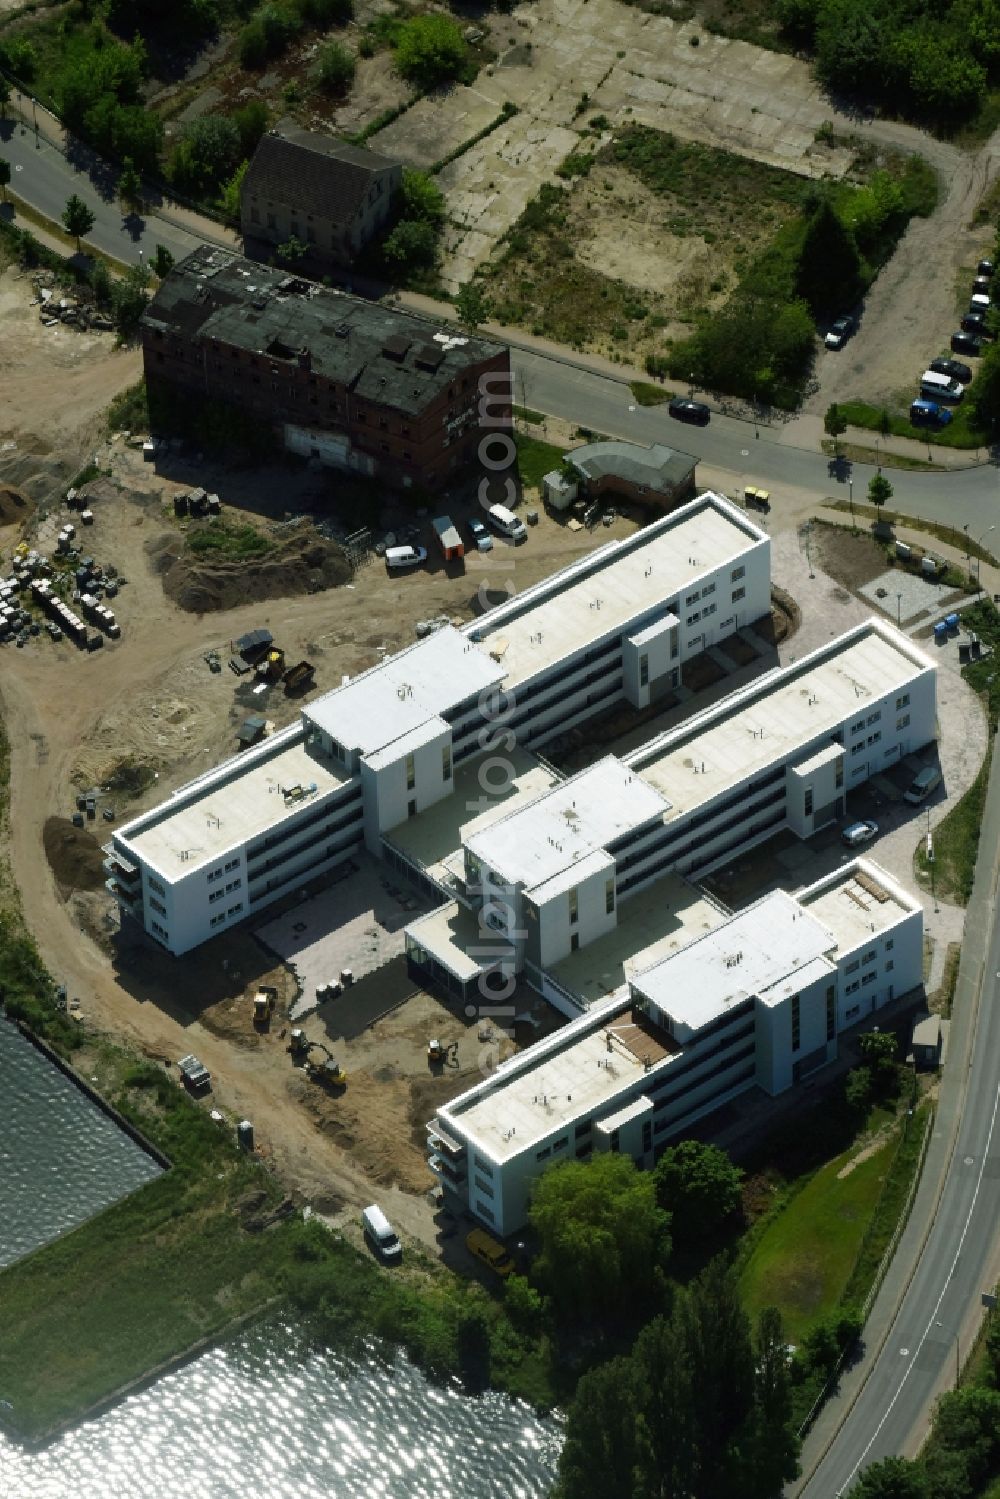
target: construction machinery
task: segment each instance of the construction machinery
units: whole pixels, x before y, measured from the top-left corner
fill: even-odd
[[[448,1049],[438,1038],[433,1038],[428,1042],[427,1051],[428,1062],[433,1063],[444,1063],[447,1058]]]
[[[253,1003],[253,1017],[254,1025],[259,1028],[264,1028],[269,1025],[277,998],[277,989],[273,986],[260,986],[255,993]]]
[[[286,693],[293,693],[304,690],[312,684],[315,674],[315,667],[308,660],[302,660],[285,671],[283,678],[283,683]]]
[[[321,1061],[314,1061],[308,1058],[305,1064],[306,1075],[312,1080],[328,1087],[343,1087],[347,1081],[347,1074],[339,1064],[332,1056],[328,1055]]]
[[[288,1049],[294,1058],[303,1058],[307,1055],[313,1044],[301,1028],[296,1028],[291,1031]]]
[[[272,646],[256,666],[255,675],[258,681],[275,682],[282,678],[285,667],[285,653],[281,648]]]

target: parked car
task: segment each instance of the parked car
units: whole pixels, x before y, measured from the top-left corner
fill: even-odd
[[[399,1239],[382,1209],[375,1203],[364,1209],[361,1215],[361,1222],[365,1237],[371,1245],[377,1257],[388,1263],[397,1263],[402,1259],[403,1249]]]
[[[954,352],[967,354],[976,357],[981,356],[983,339],[972,332],[966,331],[957,331],[951,335],[950,346]]]
[[[941,427],[951,423],[954,414],[946,408],[933,401],[925,399],[919,399],[912,402],[909,411],[909,419],[912,426]]]
[[[840,350],[856,329],[856,323],[853,317],[845,315],[835,320],[826,335],[824,341],[826,348],[833,350]]]
[[[485,552],[492,550],[493,546],[493,538],[481,521],[473,519],[468,522],[468,529],[478,551]]]
[[[982,338],[991,336],[986,323],[985,313],[971,310],[962,317],[960,326],[963,331],[974,334]]]
[[[525,524],[513,512],[503,505],[497,504],[488,507],[485,512],[488,523],[501,535],[517,544],[527,540],[528,533]]]
[[[388,572],[395,572],[406,571],[424,564],[428,554],[426,548],[409,545],[388,547],[385,553],[385,564]]]
[[[877,834],[879,830],[877,822],[870,820],[859,820],[845,827],[841,833],[841,840],[847,847],[857,847],[867,842]]]
[[[920,804],[941,784],[942,778],[940,770],[936,767],[930,766],[921,770],[904,793],[904,801],[911,804]]]
[[[978,262],[977,269],[977,274],[988,278],[993,276],[995,267],[993,262],[988,259],[983,259]]]
[[[502,1278],[509,1276],[516,1268],[514,1262],[504,1247],[483,1230],[477,1228],[472,1230],[466,1238],[466,1247],[472,1255],[486,1265]]]
[[[708,424],[711,415],[710,408],[704,403],[680,396],[675,396],[668,402],[668,413],[677,420],[691,424],[704,425]]]
[[[939,358],[931,361],[928,367],[930,371],[947,376],[947,377],[964,385],[968,385],[972,379],[972,371],[969,366],[957,360],[946,358]]]
[[[980,294],[989,295],[991,286],[991,281],[989,277],[985,276],[978,276],[974,279],[973,286],[974,292]]]

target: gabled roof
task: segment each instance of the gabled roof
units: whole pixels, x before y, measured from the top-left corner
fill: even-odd
[[[242,193],[289,205],[305,214],[346,225],[354,219],[376,176],[400,165],[394,160],[326,135],[303,130],[283,121],[277,128],[265,134],[259,142],[243,182]]]

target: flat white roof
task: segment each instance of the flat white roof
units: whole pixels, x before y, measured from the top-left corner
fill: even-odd
[[[549,793],[469,839],[466,847],[511,884],[521,883],[531,891],[633,829],[664,814],[668,808],[661,795],[620,761],[610,756],[554,787]]]
[[[505,671],[465,635],[449,624],[353,680],[316,700],[303,710],[304,716],[344,745],[368,757],[411,734],[436,717],[502,680]]]
[[[723,497],[708,491],[633,537],[602,548],[533,589],[519,607],[517,603],[501,605],[467,628],[502,665],[511,688],[610,634],[618,633],[635,618],[674,599],[705,575],[767,540],[765,535]]]
[[[641,1043],[634,1053],[617,1043],[609,1047],[606,1034],[609,1027],[628,1032],[633,1013],[630,1003],[602,1008],[598,1022],[592,1012],[499,1068],[492,1081],[453,1102],[438,1111],[446,1131],[449,1117],[493,1159],[502,1163],[566,1126],[566,1147],[553,1151],[552,1160],[574,1159],[573,1124],[582,1117],[599,1117],[603,1105],[613,1106],[624,1090],[650,1074],[642,1057]],[[657,1063],[669,1059],[671,1051],[652,1041]]]
[[[849,952],[896,925],[921,907],[919,903],[900,888],[893,879],[870,860],[858,860],[847,869],[797,893],[795,898],[809,913],[829,929],[841,952]]]
[[[515,955],[512,945],[498,933],[481,923],[479,910],[473,911],[455,901],[451,901],[407,924],[406,933],[457,978],[464,982],[491,968],[499,961],[507,960],[513,965]]]
[[[231,763],[233,774],[204,778],[204,788],[189,798],[183,788],[152,815],[138,821],[146,823],[133,833],[126,824],[117,836],[145,862],[174,881],[276,827],[318,798],[351,780],[326,757],[305,744],[300,731],[297,740],[277,747],[275,753],[241,763],[239,758]],[[299,785],[305,794],[295,800],[287,800],[283,793]]]
[[[784,891],[775,890],[710,933],[632,978],[633,986],[678,1023],[697,1032],[750,996],[779,1001],[802,985],[804,972],[817,960],[825,959],[835,944],[829,929]]]
[[[855,718],[864,716],[868,704],[904,686],[933,665],[889,625],[871,621],[793,665],[771,673],[627,757],[626,762],[669,800],[673,819],[752,778],[753,775]]]

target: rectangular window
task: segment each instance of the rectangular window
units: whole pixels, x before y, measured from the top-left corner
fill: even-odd
[[[732,591],[732,602],[736,602],[742,600],[745,596],[746,591],[744,587],[736,589]]]
[[[877,972],[871,972],[863,976],[862,981],[862,986],[868,986],[877,981]]]
[[[452,757],[450,744],[442,746],[442,778],[446,781],[450,780],[452,776]]]
[[[866,721],[869,727],[879,721],[881,717],[881,710],[877,710],[870,714],[869,714]]]
[[[826,991],[826,1007],[827,1041],[831,1041],[835,1038],[836,1026],[835,986],[829,986]]]
[[[477,1175],[474,1180],[476,1188],[482,1194],[492,1199],[495,1195],[493,1186],[488,1183]]]
[[[553,1154],[567,1147],[568,1143],[568,1136],[565,1136],[553,1143],[552,1148]]]
[[[487,1219],[491,1223],[495,1223],[495,1214],[485,1203],[477,1203],[476,1210],[479,1214]]]
[[[648,685],[649,677],[649,663],[647,654],[643,654],[640,658],[639,663],[639,684],[642,688]]]
[[[696,590],[695,592],[685,597],[685,605],[690,606],[699,600],[701,596],[700,590]]]
[[[845,971],[848,975],[858,971],[861,961],[856,959],[847,965]]]
[[[408,803],[408,808],[407,813],[408,817],[412,817],[416,815],[417,811],[417,803],[416,799],[411,799]]]
[[[791,1002],[791,1048],[793,1052],[799,1050],[801,1041],[800,1020],[800,995],[793,995]]]
[[[850,730],[851,735],[853,735],[863,731],[865,727],[865,720],[861,719],[852,724]]]
[[[703,597],[707,597],[715,592],[716,588],[716,584],[714,582],[704,586],[702,592]]]
[[[858,1016],[860,1012],[860,1005],[856,1003],[856,1005],[849,1007],[846,1012],[845,1017],[848,1021],[852,1020]]]
[[[411,790],[415,788],[415,756],[411,753],[406,756],[405,763],[406,789]]]
[[[239,867],[240,862],[239,858],[235,858],[226,862],[224,867],[226,872],[230,872]]]
[[[568,902],[569,920],[571,924],[575,924],[578,919],[578,889],[575,887],[568,892]]]
[[[894,968],[894,960],[890,959],[885,963],[885,972],[891,972]]]
[[[164,886],[156,880],[151,877],[147,876],[147,882],[149,889],[161,895],[165,895],[166,891]]]
[[[541,1161],[548,1158],[551,1154],[551,1147],[548,1146],[536,1153],[536,1161]]]
[[[811,816],[813,811],[813,788],[809,787],[805,789],[804,802],[804,816]]]
[[[870,746],[877,743],[881,740],[881,731],[876,731],[867,737],[867,744]]]
[[[731,582],[735,582],[744,577],[745,575],[745,566],[743,564],[731,571]]]
[[[867,965],[874,963],[876,959],[876,950],[873,949],[864,954],[862,958],[862,964]]]
[[[224,898],[225,894],[225,890],[222,887],[209,894],[209,904],[213,903],[220,899]]]
[[[699,621],[701,617],[701,611],[696,611],[686,618],[686,624],[689,626]]]
[[[165,916],[167,914],[166,909],[162,903],[151,896],[150,901],[150,905],[152,909]]]
[[[856,980],[846,986],[845,993],[849,995],[857,992],[860,988],[860,980]]]
[[[208,882],[211,883],[222,876],[223,872],[222,866],[220,866],[209,873],[207,877]]]
[[[492,1176],[494,1169],[492,1163],[487,1162],[477,1154],[473,1154],[473,1163],[477,1170],[488,1176]]]
[[[843,758],[837,760],[835,774],[835,785],[837,789],[842,789],[844,781],[844,769]]]
[[[592,1126],[591,1121],[587,1121],[576,1126],[574,1133],[574,1137],[578,1140],[591,1131]]]
[[[896,723],[896,729],[899,730],[905,729],[910,723],[910,714],[904,714],[897,718]]]
[[[612,914],[615,908],[615,888],[614,877],[606,879],[606,914]]]
[[[242,884],[242,878],[238,878],[227,883],[225,887],[225,892],[230,893],[234,890],[240,888]]]
[[[571,935],[571,951],[575,952],[579,949],[580,943],[579,933],[574,931]]]
[[[226,913],[228,918],[240,913],[243,908],[242,901],[229,908]]]
[[[210,927],[214,928],[225,922],[226,918],[225,913],[220,913],[210,919]]]
[[[891,951],[894,947],[894,938],[889,938],[885,943],[885,951]]]
[[[896,699],[895,706],[897,711],[909,705],[910,701],[910,693],[905,693]]]

